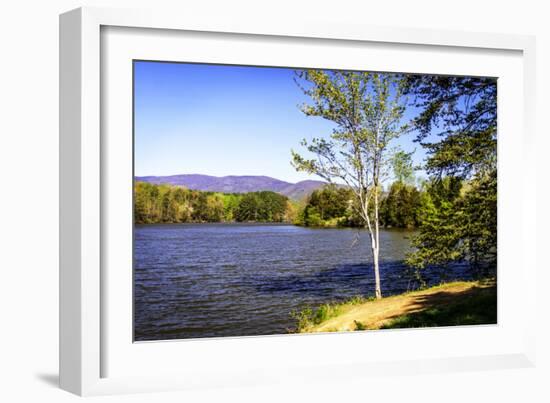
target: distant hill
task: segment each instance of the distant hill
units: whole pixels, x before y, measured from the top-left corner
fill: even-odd
[[[311,180],[305,180],[299,182],[295,184],[290,184],[278,192],[294,200],[302,200],[309,196],[314,190],[318,189],[327,185],[327,183],[321,181]]]
[[[229,193],[242,193],[260,191],[273,191],[284,195],[295,200],[300,200],[308,196],[315,190],[326,185],[325,182],[314,180],[305,180],[294,184],[266,176],[230,176],[218,177],[206,175],[194,174],[181,174],[183,175],[159,176],[148,176],[136,177],[135,180],[157,184],[166,184],[183,186],[190,189],[196,190]]]

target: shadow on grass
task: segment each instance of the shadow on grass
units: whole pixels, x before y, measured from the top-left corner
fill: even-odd
[[[415,296],[407,314],[392,316],[380,329],[433,327],[465,325],[497,324],[497,300],[496,285],[490,285],[485,287],[474,287],[461,292],[447,292],[443,290],[428,294]]]

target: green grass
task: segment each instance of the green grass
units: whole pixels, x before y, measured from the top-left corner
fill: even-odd
[[[390,320],[390,321],[380,328],[382,329],[408,328],[466,325],[493,324],[497,324],[497,302],[496,287],[479,289],[470,295],[465,295],[457,301],[444,305],[446,306],[431,307],[419,312],[403,315]]]
[[[343,302],[336,302],[326,303],[314,308],[308,307],[300,311],[295,311],[291,312],[291,317],[297,321],[295,332],[303,332],[314,326],[339,315],[347,308],[356,305],[375,300],[375,297],[369,297],[355,296],[348,300]]]
[[[355,330],[359,331],[363,330],[367,330],[367,328],[362,322],[358,321],[355,320],[354,322],[356,326],[356,328]]]

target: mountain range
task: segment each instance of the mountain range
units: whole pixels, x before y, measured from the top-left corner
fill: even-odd
[[[286,182],[281,180],[266,176],[229,176],[219,177],[197,174],[180,174],[182,175],[159,176],[143,176],[134,178],[138,181],[146,182],[154,184],[165,184],[181,186],[194,190],[230,193],[242,193],[260,191],[272,191],[286,196],[295,200],[300,200],[310,195],[313,191],[326,185],[325,182],[314,180],[306,180],[295,183]]]

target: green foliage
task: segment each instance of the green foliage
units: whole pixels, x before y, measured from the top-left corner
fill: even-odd
[[[260,192],[253,192],[244,194],[241,199],[235,211],[235,219],[242,222],[251,221],[281,222],[285,221],[288,207],[288,197],[269,191],[262,191]]]
[[[359,321],[354,320],[355,326],[356,326],[355,330],[358,331],[368,330],[367,329],[366,327],[363,323]]]
[[[428,189],[423,195],[419,215],[421,223],[417,235],[413,238],[412,243],[415,250],[407,256],[407,263],[416,270],[423,269],[430,265],[444,268],[453,262],[464,261],[469,263],[472,268],[476,270],[479,276],[487,276],[496,266],[497,229],[496,214],[497,207],[496,190],[496,173],[480,177],[476,177],[470,181],[465,182],[456,177],[446,177],[440,180],[434,180],[427,185]]]
[[[316,227],[331,226],[354,226],[361,225],[361,221],[355,212],[354,206],[355,200],[354,195],[352,190],[346,187],[338,187],[330,185],[320,189],[316,190],[309,196],[303,209],[301,215],[300,225]]]
[[[315,314],[312,321],[316,324],[321,323],[333,317],[337,316],[340,312],[339,306],[335,305],[327,304],[323,304],[315,310]]]
[[[341,314],[345,309],[355,305],[359,305],[376,299],[372,297],[355,296],[344,302],[335,302],[323,304],[315,308],[307,307],[300,311],[292,311],[290,314],[292,318],[296,321],[296,332],[307,332],[310,328],[337,316]]]
[[[419,235],[413,241],[416,251],[409,256],[408,263],[417,270],[430,265],[444,265],[456,261],[465,261],[481,275],[485,275],[496,268],[497,226],[497,122],[496,79],[470,77],[418,76],[406,76],[404,91],[415,96],[415,105],[423,111],[412,121],[419,134],[416,138],[428,152],[426,169],[431,176],[430,190],[423,201],[422,222]],[[426,142],[428,135],[438,133],[438,141]]]
[[[338,304],[333,304],[325,303],[314,309],[308,307],[300,311],[295,311],[291,312],[291,317],[296,320],[296,328],[298,332],[306,331],[308,329],[340,314],[342,306]]]
[[[392,166],[395,180],[400,183],[409,184],[413,184],[415,179],[413,163],[412,162],[412,153],[407,153],[401,150],[397,150],[392,156],[391,161]]]
[[[296,321],[296,327],[295,332],[301,332],[305,331],[309,329],[315,325],[314,321],[315,313],[310,307],[304,309],[299,311],[293,310],[290,314],[291,318]]]
[[[470,183],[470,187],[464,195],[459,209],[461,221],[461,235],[465,257],[473,268],[477,271],[479,276],[486,276],[491,274],[490,270],[496,268],[497,254],[497,183],[496,170],[484,175],[477,175]]]
[[[300,225],[315,227],[333,227],[337,226],[348,227],[363,227],[364,223],[357,212],[358,208],[352,189],[344,187],[329,186],[314,191],[306,201],[294,223]],[[414,186],[399,182],[394,182],[387,193],[381,194],[380,209],[380,224],[387,227],[408,228],[414,228],[420,225],[422,212],[423,193]]]
[[[287,222],[293,219],[294,210],[287,197],[273,192],[266,191],[241,194],[227,194],[190,190],[178,186],[158,185],[142,182],[136,182],[134,196],[134,216],[136,224],[157,223],[181,223],[192,222],[196,223],[209,222],[253,221],[272,222]]]
[[[448,175],[466,178],[476,173],[496,170],[497,112],[497,80],[493,78],[446,76],[408,75],[404,78],[404,92],[414,96],[414,105],[423,111],[413,120],[413,125],[418,131],[417,141],[425,147],[429,156],[426,167],[429,173],[439,175]],[[438,132],[440,141],[425,142],[432,132]]]
[[[352,194],[350,190],[346,188],[337,188],[333,186],[328,186],[320,190],[316,190],[309,196],[308,206],[317,210],[319,215],[322,220],[329,219],[335,217],[341,217],[345,215],[348,210],[350,202],[352,198]]]
[[[231,222],[236,220],[235,215],[235,211],[238,209],[239,203],[242,197],[241,195],[233,194],[222,194],[224,208],[224,212],[223,221],[227,222]]]
[[[429,265],[447,266],[450,262],[461,259],[460,240],[457,225],[457,202],[460,196],[461,181],[448,177],[442,180],[430,183],[420,208],[421,224],[419,234],[413,238],[413,246],[417,249],[407,257],[407,263],[416,269],[422,269]]]
[[[421,218],[421,193],[415,186],[408,185],[401,181],[397,181],[391,185],[389,191],[381,201],[380,214],[381,224],[387,227],[412,228],[416,227],[420,224]]]

